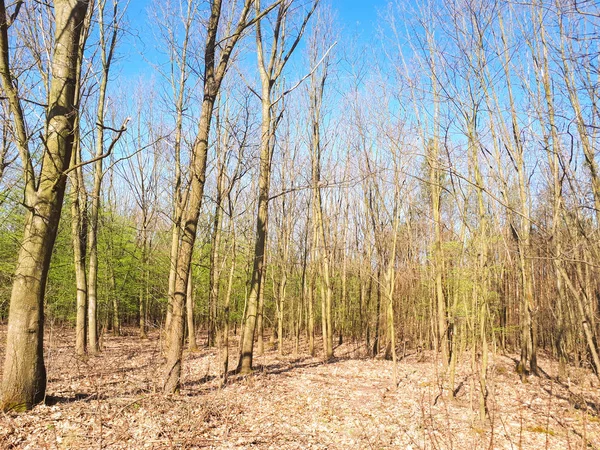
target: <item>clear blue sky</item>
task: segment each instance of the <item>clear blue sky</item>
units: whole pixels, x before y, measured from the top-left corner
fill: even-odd
[[[337,12],[338,16],[343,23],[344,27],[350,29],[356,29],[367,34],[372,34],[377,17],[377,11],[385,7],[387,0],[335,0],[327,0]]]
[[[349,27],[359,26],[365,31],[369,31],[377,17],[377,10],[383,8],[389,2],[386,0],[324,0],[325,3],[331,4],[332,8],[337,10],[339,18]],[[131,0],[128,7],[130,20],[136,25],[141,25],[145,22],[147,5],[151,4],[151,0]]]

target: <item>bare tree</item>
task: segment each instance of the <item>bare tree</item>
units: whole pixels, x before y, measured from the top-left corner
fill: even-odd
[[[192,151],[190,169],[190,184],[183,202],[185,206],[181,221],[181,234],[171,267],[171,271],[175,278],[173,296],[169,300],[171,307],[171,318],[168,325],[166,342],[167,350],[163,390],[168,393],[173,393],[179,390],[183,344],[184,320],[184,309],[188,278],[205,184],[207,156],[214,106],[223,80],[228,69],[233,51],[246,29],[270,11],[275,5],[257,13],[254,19],[250,18],[253,0],[245,0],[237,19],[223,17],[222,8],[223,4],[222,0],[212,0],[210,4],[210,15],[207,25],[207,35],[204,50],[203,85],[203,95],[197,134]],[[222,24],[222,18],[227,21]]]
[[[69,175],[71,186],[71,223],[76,285],[76,339],[75,346],[77,354],[82,355],[87,352],[87,308],[88,304],[87,291],[86,257],[87,241],[87,194],[84,181],[82,161],[81,126],[81,119],[78,113],[75,131],[74,148],[71,159],[71,166],[76,166],[75,170],[71,171]],[[94,8],[92,4],[88,9],[84,23],[78,51],[78,82],[76,96],[76,103],[80,108],[83,101],[81,89],[83,81],[82,65],[86,47],[86,42],[89,35]]]
[[[288,29],[291,25],[290,19],[293,0],[284,0],[279,3],[277,14],[271,33],[270,49],[268,46],[268,36],[263,34],[263,25],[260,20],[256,24],[256,38],[258,65],[261,83],[260,97],[262,110],[262,118],[260,150],[259,188],[254,261],[242,340],[241,353],[238,369],[241,373],[249,373],[252,369],[252,362],[257,316],[260,312],[258,302],[264,278],[265,261],[268,223],[268,208],[271,174],[271,167],[276,129],[281,116],[274,113],[285,92],[277,99],[273,99],[273,90],[290,58],[300,41],[310,18],[318,4],[318,0],[313,1],[308,13],[304,16],[297,34],[291,41],[291,45],[287,49]],[[260,0],[255,2],[256,16],[260,11]]]
[[[326,47],[331,36],[331,26],[330,19],[320,14],[309,43],[310,47],[309,54],[310,65],[315,68],[310,78],[309,90],[310,138],[311,179],[312,189],[312,213],[314,258],[320,260],[322,311],[323,348],[325,359],[333,358],[333,331],[332,308],[333,287],[330,273],[331,269],[330,243],[326,232],[321,184],[322,154],[325,146],[322,139],[323,101],[329,74],[331,60]],[[319,58],[325,53],[325,60],[319,66]]]
[[[73,145],[76,114],[76,84],[79,63],[77,54],[89,1],[56,0],[54,4],[55,30],[51,66],[52,77],[47,100],[47,113],[44,139],[43,162],[38,177],[36,177],[30,149],[30,138],[23,111],[21,98],[11,71],[9,29],[16,19],[23,2],[17,2],[12,14],[8,13],[4,1],[0,0],[0,76],[3,88],[8,97],[16,134],[15,138],[23,167],[25,189],[24,202],[27,208],[25,228],[17,265],[10,303],[9,322],[2,385],[1,407],[5,410],[26,410],[44,399],[46,388],[46,373],[43,354],[44,296],[50,261],[62,208],[66,179],[65,171],[69,167]]]
[[[119,4],[117,0],[113,0],[109,24],[105,23],[106,17],[106,9],[108,0],[98,0],[98,21],[100,40],[100,53],[101,71],[99,85],[99,94],[96,115],[96,125],[93,186],[90,192],[91,197],[87,240],[89,257],[87,282],[88,308],[88,352],[94,354],[99,350],[97,315],[98,253],[98,219],[101,206],[101,199],[102,181],[105,173],[103,167],[103,159],[112,149],[125,130],[127,120],[108,146],[105,140],[105,131],[107,127],[105,121],[108,83],[121,20],[123,11],[119,9]]]

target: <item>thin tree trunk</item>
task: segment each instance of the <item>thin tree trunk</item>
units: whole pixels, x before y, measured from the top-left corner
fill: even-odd
[[[227,290],[224,302],[223,345],[223,355],[222,359],[223,363],[223,378],[224,382],[227,381],[229,358],[229,333],[230,311],[230,305],[236,262],[236,242],[235,229],[233,223],[233,218],[231,218],[230,227],[230,231],[232,242],[232,258],[228,281]]]
[[[434,235],[433,266],[435,281],[435,295],[437,302],[437,318],[439,346],[441,353],[441,357],[444,368],[446,368],[448,363],[447,315],[446,312],[446,302],[444,294],[442,277],[443,273],[443,257],[442,244],[441,221],[441,177],[439,169],[439,144],[435,138],[428,146],[427,163],[428,161],[429,171],[431,203],[431,208],[434,225]]]
[[[142,226],[142,235],[141,273],[141,278],[139,298],[139,332],[140,338],[145,339],[147,338],[146,308],[147,306],[147,290],[149,281],[148,276],[148,255],[147,220],[147,214],[145,210],[143,211]]]
[[[567,358],[564,341],[566,327],[563,306],[566,295],[560,269],[562,253],[562,245],[559,233],[559,222],[562,215],[563,202],[562,197],[562,184],[560,176],[560,165],[559,160],[560,150],[560,140],[557,132],[556,119],[548,60],[546,36],[542,8],[538,8],[533,18],[538,21],[540,39],[542,44],[542,51],[540,60],[543,67],[542,74],[542,84],[550,131],[549,138],[546,138],[546,146],[548,150],[548,159],[552,180],[552,220],[551,231],[553,247],[552,251],[553,257],[553,266],[555,273],[555,282],[558,295],[557,304],[557,322],[558,331],[555,338],[555,345],[559,361],[559,377],[563,379],[566,375]]]
[[[259,285],[258,303],[256,329],[257,327],[257,352],[259,356],[264,354],[264,340],[265,342],[264,333],[264,297],[266,278],[266,268],[262,272],[260,286]],[[263,266],[266,267],[267,261],[265,253],[263,260]]]
[[[291,3],[283,2],[272,4],[278,6],[278,13],[270,36],[271,40],[271,48],[265,52],[265,44],[262,31],[262,21],[258,20],[255,25],[256,33],[257,59],[261,84],[261,97],[262,116],[261,131],[258,206],[253,268],[248,299],[248,306],[242,339],[242,349],[238,367],[239,372],[245,374],[252,371],[252,363],[254,340],[256,329],[257,316],[260,312],[258,304],[264,277],[268,222],[269,195],[271,179],[271,169],[274,146],[275,131],[279,121],[273,109],[279,101],[274,103],[272,98],[273,89],[281,75],[283,70],[291,55],[297,46],[304,31],[308,20],[314,11],[318,2],[313,2],[313,7],[306,16],[295,39],[287,52],[284,46],[286,36],[288,13]],[[255,0],[254,4],[257,17],[260,10],[260,0]]]
[[[307,318],[308,322],[307,327],[308,341],[309,353],[311,356],[315,356],[314,329],[314,324],[315,320],[314,315],[314,274],[312,268],[309,268],[308,280],[307,285]]]
[[[333,355],[332,303],[332,293],[333,289],[330,274],[330,261],[328,243],[325,230],[322,198],[320,185],[321,181],[321,159],[322,149],[320,132],[321,122],[321,108],[323,97],[323,91],[327,76],[327,69],[325,68],[319,80],[313,80],[310,96],[312,128],[311,141],[311,151],[313,217],[314,234],[313,241],[321,259],[321,288],[322,310],[322,327],[324,355],[325,359],[331,359]]]
[[[271,98],[274,81],[273,74],[276,52],[273,52],[268,69],[265,65],[263,50],[263,43],[260,22],[256,22],[256,31],[257,54],[261,83],[261,100],[262,114],[258,192],[258,205],[253,268],[250,283],[250,289],[244,327],[242,335],[242,348],[238,366],[239,372],[245,374],[252,372],[252,363],[254,343],[258,315],[262,315],[262,305],[259,305],[265,278],[264,274],[268,224],[268,204],[271,178],[271,166],[274,142],[273,104]],[[277,45],[277,36],[274,36],[274,45]],[[263,343],[263,337],[259,335],[259,341]],[[261,6],[256,2],[257,10]],[[264,328],[261,322],[259,330]]]
[[[208,302],[209,314],[208,336],[207,343],[209,347],[214,346],[217,329],[217,306],[219,297],[220,285],[220,266],[219,255],[221,244],[221,235],[224,186],[226,155],[226,139],[221,139],[218,145],[217,180],[217,193],[213,223],[213,230],[210,259],[209,290],[209,298]],[[217,115],[217,127],[219,127],[219,117]]]
[[[282,357],[284,353],[283,350],[283,329],[284,309],[287,281],[287,273],[283,269],[282,278],[279,285],[278,306],[278,354]]]
[[[177,86],[173,83],[172,88],[174,92],[175,100],[175,128],[174,151],[175,165],[174,188],[173,211],[173,221],[171,235],[170,263],[167,306],[165,322],[165,330],[169,330],[172,314],[172,300],[175,294],[175,284],[177,269],[176,265],[181,234],[181,223],[184,205],[184,200],[182,192],[182,180],[181,153],[183,130],[183,116],[185,100],[185,92],[188,75],[188,47],[190,34],[193,18],[193,7],[194,3],[192,0],[188,0],[184,31],[184,37],[182,45],[180,58],[173,58],[178,60],[179,70],[179,78]]]
[[[376,290],[376,311],[374,337],[373,339],[372,356],[376,358],[379,353],[380,349],[379,344],[380,324],[381,318],[380,319],[381,311],[381,270],[382,269],[378,268],[376,281],[377,285]]]
[[[83,177],[81,172],[81,168],[72,171],[69,175],[71,182],[71,228],[75,271],[76,291],[76,331],[75,350],[78,355],[84,355],[87,350],[86,322],[87,304],[87,290],[86,269],[85,265],[86,257],[86,222],[85,213],[86,209],[85,202],[86,195],[81,184]],[[79,163],[79,154],[80,150],[77,143],[72,155],[72,166]],[[80,202],[84,202],[83,206]]]
[[[87,281],[88,285],[88,352],[93,354],[99,351],[97,315],[98,254],[97,244],[102,180],[104,175],[103,170],[103,156],[105,151],[104,136],[104,124],[107,88],[112,58],[116,42],[116,28],[113,32],[112,37],[107,44],[104,21],[104,10],[105,2],[100,2],[100,8],[98,14],[98,18],[102,67],[102,74],[98,93],[99,97],[96,115],[95,155],[97,159],[94,164],[94,181],[92,190],[90,194],[92,196],[88,232],[88,248],[89,260]],[[117,20],[115,11],[115,21]]]
[[[78,167],[69,174],[72,188],[71,195],[71,226],[74,257],[76,288],[76,335],[75,350],[78,355],[84,355],[87,351],[87,302],[88,298],[87,291],[86,256],[87,244],[87,197],[82,167]],[[83,59],[93,13],[93,8],[88,8],[82,27],[82,34],[78,48],[78,64],[77,68],[78,74],[78,82],[75,97],[78,106],[81,102],[81,63]],[[76,121],[76,127],[74,139],[74,148],[71,159],[71,166],[81,164],[80,117],[78,113]]]
[[[165,320],[165,330],[169,330],[172,317],[172,304],[171,300],[174,296],[175,292],[175,282],[177,270],[177,266],[176,266],[178,250],[179,249],[181,232],[180,226],[181,220],[181,211],[178,212],[178,206],[175,206],[174,218],[174,222],[172,226],[171,239],[170,260],[170,267],[168,285],[168,295],[167,308]]]
[[[270,101],[263,103],[263,111],[262,142],[260,158],[259,191],[258,209],[256,227],[256,239],[254,253],[254,260],[245,322],[242,337],[242,348],[239,363],[239,372],[243,374],[251,373],[252,369],[253,349],[258,315],[260,310],[259,299],[264,279],[266,243],[267,239],[268,204],[270,182],[271,160]],[[260,342],[264,340],[259,336]]]
[[[121,327],[119,309],[119,305],[118,296],[116,290],[116,283],[114,269],[110,263],[109,266],[109,275],[110,291],[110,295],[112,299],[112,327],[113,335],[117,336],[121,336]]]
[[[193,278],[191,268],[188,277],[187,289],[186,296],[186,312],[188,335],[188,350],[193,352],[198,350],[196,338],[195,322],[194,317],[194,308],[195,302],[194,295]]]

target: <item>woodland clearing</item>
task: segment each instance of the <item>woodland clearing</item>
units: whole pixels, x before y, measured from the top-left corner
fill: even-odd
[[[361,348],[346,343],[336,348],[336,358],[326,363],[301,351],[296,356],[290,343],[289,356],[280,357],[269,345],[264,355],[255,358],[256,372],[243,378],[232,374],[224,385],[218,375],[220,366],[218,350],[204,348],[194,353],[186,352],[180,395],[164,395],[160,391],[161,340],[158,332],[151,333],[147,341],[134,336],[104,336],[102,353],[87,359],[78,358],[73,350],[74,331],[49,327],[46,332],[46,350],[49,394],[46,402],[23,414],[4,414],[0,419],[0,447],[6,449],[92,449],[178,448],[341,449],[361,448],[464,449],[504,448],[511,449],[563,449],[600,448],[600,399],[597,381],[588,369],[569,367],[569,380],[560,383],[556,379],[558,365],[549,358],[540,357],[541,376],[528,378],[523,384],[514,369],[516,356],[498,354],[491,359],[488,371],[488,395],[489,422],[479,423],[477,411],[477,375],[471,373],[469,354],[464,354],[457,371],[456,398],[452,399],[431,352],[409,352],[398,364],[398,388],[393,387],[391,361],[364,358]],[[0,337],[3,342],[6,330],[3,326]]]

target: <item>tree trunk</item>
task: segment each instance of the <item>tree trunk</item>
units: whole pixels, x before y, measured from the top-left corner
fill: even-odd
[[[220,266],[219,255],[221,244],[222,204],[224,187],[225,167],[226,158],[225,157],[226,148],[221,148],[218,157],[217,194],[213,224],[213,232],[210,259],[209,290],[209,298],[208,302],[209,314],[209,320],[207,346],[211,347],[215,345],[215,340],[217,329],[217,306],[219,297],[220,283]],[[225,147],[221,144],[220,147]]]
[[[376,358],[379,353],[380,349],[379,344],[380,324],[381,304],[381,270],[382,269],[378,268],[376,281],[377,285],[376,290],[376,305],[375,328],[373,342],[372,352],[372,356]]]
[[[224,383],[227,379],[229,366],[229,336],[230,314],[230,306],[234,275],[235,271],[236,252],[235,229],[233,223],[233,218],[231,218],[230,229],[232,241],[232,258],[228,281],[227,289],[224,306],[223,325],[223,355],[222,359],[223,367],[223,377]]]
[[[171,233],[170,265],[168,287],[167,308],[165,322],[165,330],[169,330],[172,312],[172,300],[174,296],[175,286],[176,264],[181,232],[181,223],[183,204],[181,162],[181,155],[183,119],[184,105],[186,100],[185,92],[188,75],[188,48],[191,28],[193,21],[193,0],[188,0],[186,16],[185,15],[184,38],[180,53],[177,58],[172,58],[179,68],[179,79],[176,85],[173,79],[172,86],[175,99],[175,125],[174,148],[175,169],[174,184],[173,213],[173,221]]]
[[[314,276],[312,268],[309,268],[309,272],[308,277],[306,303],[307,301],[307,321],[308,319],[307,327],[308,341],[309,353],[311,356],[315,356],[314,331]]]
[[[284,311],[284,307],[286,292],[287,278],[287,274],[284,269],[280,283],[279,287],[278,304],[278,354],[283,357],[283,327]]]
[[[194,293],[192,271],[190,267],[190,272],[188,276],[187,290],[186,297],[186,312],[188,335],[188,350],[193,352],[198,350],[196,335],[194,315],[194,304],[195,306]]]
[[[262,278],[260,284],[258,298],[257,321],[256,325],[257,331],[257,352],[259,356],[264,354],[264,294],[265,290],[266,270],[267,259],[265,254],[263,265],[265,268],[262,273]]]
[[[170,267],[168,285],[168,295],[167,308],[165,322],[165,330],[169,330],[172,317],[172,299],[174,298],[175,290],[175,282],[177,270],[177,256],[180,243],[180,239],[181,231],[180,227],[181,219],[181,214],[178,210],[178,206],[176,205],[174,214],[175,220],[172,226],[170,258]]]
[[[105,149],[104,138],[104,124],[107,88],[113,52],[116,42],[116,28],[113,32],[112,37],[108,43],[105,36],[104,15],[104,6],[102,2],[98,14],[102,71],[98,95],[98,102],[96,116],[95,156],[97,159],[94,164],[94,178],[89,223],[88,246],[89,261],[88,272],[88,351],[93,354],[100,350],[98,339],[97,308],[98,260],[97,242],[102,180],[104,175],[103,168],[103,157]],[[113,20],[117,21],[116,12]]]
[[[121,336],[121,329],[118,298],[116,290],[116,283],[113,265],[109,265],[109,279],[111,292],[110,295],[112,299],[112,329],[113,335],[117,336]]]
[[[320,129],[321,125],[321,109],[324,85],[328,74],[325,68],[320,80],[313,80],[310,94],[311,116],[311,169],[313,213],[313,244],[315,248],[315,255],[319,255],[321,259],[321,271],[322,326],[324,355],[325,359],[331,359],[333,354],[332,293],[333,289],[330,274],[330,264],[328,242],[325,230],[322,198],[320,185],[321,181],[321,158],[322,150]]]
[[[171,270],[175,269],[175,278],[173,296],[171,300],[171,317],[167,331],[166,344],[166,360],[163,390],[167,393],[174,393],[179,391],[180,383],[184,333],[184,308],[186,296],[188,279],[200,210],[204,189],[207,154],[211,120],[214,103],[212,95],[205,95],[199,129],[194,150],[194,171],[197,176],[192,176],[191,181],[189,204],[183,215],[181,237],[176,260],[172,263]]]
[[[87,350],[86,328],[87,308],[87,282],[85,262],[86,260],[86,222],[85,215],[86,207],[80,203],[85,201],[86,196],[81,183],[83,179],[80,168],[71,172],[70,176],[71,182],[71,228],[75,271],[76,289],[76,333],[75,350],[78,355],[84,355]],[[72,154],[72,165],[79,164],[79,150],[77,147]]]
[[[260,30],[260,22],[257,22],[257,52],[262,90],[261,102],[262,106],[262,116],[260,154],[258,206],[256,226],[256,238],[255,243],[253,269],[250,282],[250,290],[248,300],[248,306],[242,338],[242,349],[238,367],[239,373],[246,374],[252,372],[252,363],[254,340],[257,322],[257,315],[261,313],[259,305],[259,299],[264,280],[266,245],[267,241],[269,196],[271,177],[271,166],[274,144],[273,139],[275,131],[274,127],[271,95],[274,82],[272,78],[273,63],[269,68],[272,72],[267,72],[264,63],[262,36]]]
[[[88,6],[88,1],[64,0],[54,0],[55,24],[55,39],[51,64],[52,80],[49,93],[44,154],[38,187],[33,193],[30,174],[26,175],[27,192],[26,203],[29,208],[27,215],[22,243],[20,247],[11,296],[0,407],[4,410],[25,411],[44,399],[46,390],[46,374],[43,353],[44,296],[50,261],[60,218],[65,188],[66,177],[64,173],[70,162],[73,145],[74,120],[76,116],[75,105],[75,96],[77,73],[77,53],[83,22]],[[19,102],[10,74],[6,13],[4,0],[0,0],[0,72],[4,89],[9,94],[11,106],[16,121],[19,116],[15,111]],[[25,170],[29,171],[30,159],[28,154],[22,153]],[[26,142],[20,142],[21,149],[26,151]]]
[[[256,227],[256,236],[253,269],[250,284],[250,290],[248,298],[248,304],[242,338],[242,349],[238,368],[240,373],[245,374],[252,372],[252,363],[254,340],[259,309],[258,301],[264,278],[264,270],[266,245],[267,239],[268,203],[270,183],[272,146],[271,139],[271,104],[269,96],[268,101],[263,103],[262,141],[260,159],[259,190],[258,209]]]
[[[149,279],[148,270],[148,248],[147,225],[147,214],[145,210],[142,213],[141,247],[142,245],[141,262],[141,279],[139,297],[139,334],[140,338],[145,339],[147,338],[147,325],[146,321],[147,311],[147,294]]]

